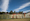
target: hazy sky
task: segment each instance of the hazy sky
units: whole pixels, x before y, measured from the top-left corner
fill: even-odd
[[[30,1],[28,0],[0,0],[0,11],[8,12],[6,11],[10,12],[11,10],[14,11],[18,12],[21,11],[26,12],[30,11]]]

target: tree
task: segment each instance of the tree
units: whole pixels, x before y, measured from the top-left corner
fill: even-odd
[[[0,13],[1,15],[1,11]]]
[[[9,13],[7,12],[6,12],[7,14]]]
[[[2,12],[2,14],[5,14],[5,12]]]
[[[15,14],[15,11],[14,12]]]
[[[19,14],[22,14],[24,12],[20,12],[19,10]]]
[[[13,11],[11,9],[10,14],[13,14]]]
[[[0,13],[1,15],[1,11]]]

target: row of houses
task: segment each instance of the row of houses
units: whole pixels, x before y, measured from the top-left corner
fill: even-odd
[[[11,19],[16,18],[14,19],[21,18],[30,18],[30,13],[26,13],[28,14],[10,14],[12,15],[8,14],[4,14],[0,15],[0,19]]]

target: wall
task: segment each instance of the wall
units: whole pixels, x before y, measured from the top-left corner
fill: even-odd
[[[29,14],[28,17],[26,13],[25,16],[23,14],[17,15],[19,14],[15,15],[12,15],[8,14],[10,15],[6,14],[2,14],[4,15],[0,15],[0,19],[6,19],[17,18],[30,18]]]

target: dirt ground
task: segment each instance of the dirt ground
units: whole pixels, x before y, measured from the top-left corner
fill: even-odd
[[[30,21],[30,19],[0,19],[0,21]]]

